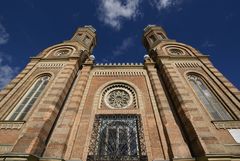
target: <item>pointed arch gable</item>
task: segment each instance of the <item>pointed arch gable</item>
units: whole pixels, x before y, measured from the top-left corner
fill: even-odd
[[[63,43],[54,45],[45,49],[36,56],[41,57],[47,58],[45,57],[47,57],[56,51],[62,49],[69,49],[71,53],[75,53],[77,51],[84,50],[82,51],[86,50],[85,48],[80,45],[76,42],[65,42]]]
[[[188,56],[202,56],[202,54],[194,48],[186,44],[181,43],[177,42],[162,42],[164,43],[160,43],[162,44],[158,46],[157,49],[159,49],[163,50],[166,54],[167,56],[168,54],[166,53],[169,53],[169,50],[170,48],[175,49],[179,49],[183,51],[184,51],[190,55]]]

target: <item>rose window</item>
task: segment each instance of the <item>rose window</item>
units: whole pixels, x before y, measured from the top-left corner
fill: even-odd
[[[129,104],[130,98],[129,94],[126,91],[122,90],[116,90],[112,91],[108,94],[107,99],[108,104],[113,107],[116,108],[121,108],[125,107]]]
[[[125,108],[129,107],[132,104],[134,108],[136,106],[135,93],[133,89],[128,86],[127,86],[123,84],[114,84],[110,86],[103,92],[103,98],[105,105],[106,105],[110,108],[118,109]]]

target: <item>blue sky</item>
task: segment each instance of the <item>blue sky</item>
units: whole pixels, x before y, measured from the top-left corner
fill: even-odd
[[[154,24],[162,26],[166,31],[169,38],[188,44],[199,50],[204,54],[209,55],[214,65],[236,86],[240,89],[240,49],[240,12],[239,8],[240,4],[240,0],[89,0],[87,1],[79,0],[2,0],[0,2],[0,88],[2,87],[18,73],[22,70],[29,60],[29,57],[34,56],[44,49],[50,46],[61,42],[70,38],[79,26],[92,25],[97,31],[97,45],[94,50],[94,54],[98,63],[113,62],[143,62],[143,57],[146,53],[141,41],[144,27],[150,24]]]

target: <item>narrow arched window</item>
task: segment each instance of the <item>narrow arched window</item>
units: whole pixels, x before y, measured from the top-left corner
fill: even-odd
[[[44,89],[48,82],[50,77],[48,76],[43,76],[39,78],[38,78],[35,82],[27,92],[22,98],[13,110],[8,116],[6,119],[7,120],[19,120],[17,121],[23,120],[25,116],[30,109],[41,93]]]
[[[207,86],[203,80],[198,76],[194,75],[188,75],[188,79],[203,105],[207,108],[208,111],[215,120],[232,120],[232,118],[223,105],[217,98],[214,94]]]

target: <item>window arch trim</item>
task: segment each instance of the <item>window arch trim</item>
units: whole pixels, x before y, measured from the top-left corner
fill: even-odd
[[[169,50],[172,49],[176,49],[181,50],[184,54],[185,55],[180,55],[178,56],[185,57],[190,57],[195,56],[194,50],[188,46],[184,44],[178,43],[170,43],[166,44],[165,43],[162,47],[161,45],[161,48],[167,56],[168,55],[169,55],[174,57],[175,55],[170,54]]]
[[[62,49],[67,49],[72,51],[68,54],[70,55],[74,53],[75,53],[75,52],[80,50],[80,48],[74,45],[70,44],[59,44],[52,46],[46,49],[38,55],[41,56],[45,58],[52,55],[55,52]]]
[[[194,48],[186,44],[178,42],[168,42],[160,44],[157,46],[157,50],[163,50],[165,55],[169,55],[166,48],[170,47],[177,48],[181,48],[183,50],[187,51],[189,55],[187,56],[190,57],[194,57],[198,56],[205,57],[209,57],[206,55],[204,55],[200,52]],[[184,56],[183,57],[184,59]]]

